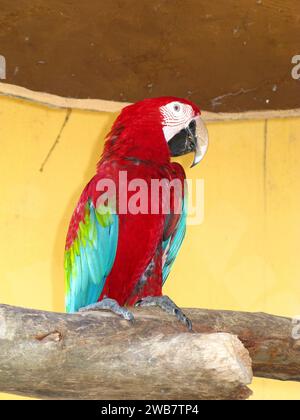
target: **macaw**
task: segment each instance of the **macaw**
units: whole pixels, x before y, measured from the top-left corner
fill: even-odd
[[[98,165],[96,174],[84,189],[71,219],[66,241],[65,254],[66,296],[66,312],[101,310],[109,310],[129,321],[135,320],[129,306],[158,306],[167,312],[174,315],[191,330],[192,324],[180,308],[168,297],[162,294],[162,286],[166,281],[186,233],[187,204],[184,170],[180,164],[171,162],[171,157],[183,155],[191,152],[195,153],[192,167],[202,160],[208,148],[208,133],[197,106],[188,100],[171,97],[146,99],[124,108],[114,123],[110,132],[107,136],[102,156]],[[148,189],[144,197],[153,201],[159,208],[153,211],[141,205],[140,211],[130,211],[129,207],[124,209],[124,197],[127,204],[132,200],[136,204],[142,198],[136,199],[137,189],[129,188],[120,179],[120,174],[126,174],[127,185],[141,179]],[[159,197],[151,197],[151,188],[153,180],[179,181],[182,191],[176,194],[173,190],[169,198],[164,197],[164,188]],[[107,180],[116,187],[109,190],[98,185]],[[170,211],[163,211],[163,202],[174,202],[168,207]],[[119,210],[121,200],[123,208]]]

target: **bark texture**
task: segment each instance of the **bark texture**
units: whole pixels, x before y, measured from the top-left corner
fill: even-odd
[[[247,386],[252,380],[251,360],[247,351],[237,337],[226,333],[214,334],[205,334],[191,333],[171,318],[157,310],[136,310],[136,321],[133,325],[109,313],[66,314],[52,313],[0,305],[0,391],[42,398],[77,399],[246,399],[251,393]]]
[[[300,340],[293,339],[293,324],[291,319],[264,314],[188,309],[184,312],[193,320],[194,332],[190,333],[175,319],[156,308],[134,310],[136,321],[133,325],[107,312],[76,314],[52,313],[0,305],[0,391],[44,398],[145,399],[243,399],[251,395],[247,385],[251,383],[252,376],[250,354],[255,376],[286,380],[300,380]]]

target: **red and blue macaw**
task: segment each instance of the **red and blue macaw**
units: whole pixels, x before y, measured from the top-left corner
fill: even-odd
[[[128,307],[135,305],[140,306],[156,305],[173,314],[191,330],[192,323],[177,306],[166,296],[162,296],[162,287],[167,278],[185,236],[187,211],[184,191],[185,177],[184,169],[177,163],[171,163],[171,157],[183,155],[191,152],[195,153],[193,166],[200,162],[206,153],[208,145],[208,135],[197,106],[190,101],[173,97],[163,97],[152,99],[147,99],[125,107],[120,114],[107,137],[102,157],[97,168],[97,173],[84,189],[71,220],[66,242],[65,259],[66,285],[66,310],[70,312],[108,309],[132,322],[133,316]],[[126,185],[120,185],[120,173],[126,173],[127,183],[141,179],[149,189],[146,195],[147,201],[151,201],[151,188],[153,180],[179,181],[182,189],[175,199],[175,192],[171,193],[169,198],[164,197],[164,189],[158,198],[154,197],[158,206],[158,211],[143,207],[141,211],[120,210],[121,195],[126,189]],[[116,187],[110,192],[106,191],[106,196],[99,186],[103,180],[109,180]],[[173,198],[179,211],[170,204],[168,212],[163,211],[163,202]],[[128,204],[134,197],[137,190],[126,191]]]

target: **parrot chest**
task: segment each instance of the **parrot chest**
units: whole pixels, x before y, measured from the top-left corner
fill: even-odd
[[[168,193],[163,190],[157,195],[155,190],[156,184],[164,179],[170,181],[177,178],[179,183],[184,184],[184,177],[181,171],[174,170],[172,166],[164,167],[156,167],[140,162],[125,162],[119,166],[118,171],[111,171],[110,176],[115,180],[117,187],[117,203],[119,211],[119,237],[116,258],[111,272],[108,277],[100,299],[104,296],[114,298],[121,304],[127,304],[131,305],[141,298],[148,295],[162,295],[162,242],[164,235],[167,218],[168,226],[172,225],[171,219],[176,222],[176,216],[164,213],[164,203],[169,200],[173,200],[172,193],[167,197]],[[171,213],[174,206],[171,205]],[[182,191],[180,198],[182,202]]]

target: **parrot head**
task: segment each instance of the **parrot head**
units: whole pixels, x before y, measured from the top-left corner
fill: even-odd
[[[192,167],[199,163],[206,154],[208,146],[208,131],[203,121],[200,116],[201,112],[197,106],[191,102],[186,100],[173,98],[175,99],[170,101],[160,107],[160,111],[162,115],[162,128],[165,139],[168,144],[171,156],[174,157],[184,155],[191,152],[195,153],[194,159]]]
[[[114,154],[121,155],[135,159],[141,159],[155,161],[162,164],[170,160],[170,157],[176,157],[190,153],[194,153],[194,159],[192,167],[199,163],[206,154],[208,147],[208,131],[203,121],[200,117],[201,113],[199,109],[195,104],[188,100],[174,97],[160,97],[158,98],[146,99],[125,107],[121,112],[114,124],[111,131],[108,136],[104,151],[104,157]]]

